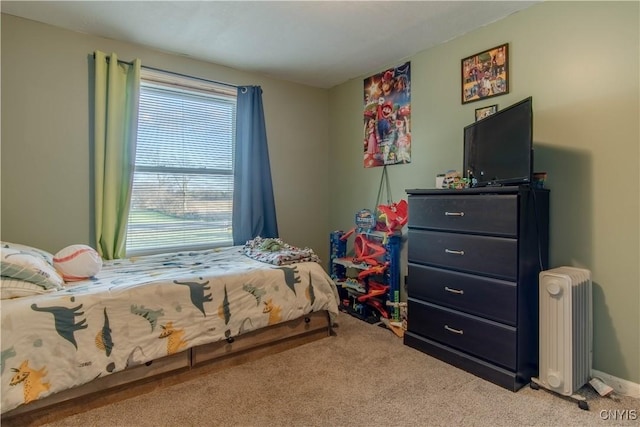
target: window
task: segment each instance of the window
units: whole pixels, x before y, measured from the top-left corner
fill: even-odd
[[[207,248],[232,245],[233,156],[236,110],[236,93],[221,85],[204,81],[143,69],[141,85],[136,159],[126,244],[127,256],[144,253]]]

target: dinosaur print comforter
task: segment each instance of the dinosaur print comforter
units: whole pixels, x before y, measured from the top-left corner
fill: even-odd
[[[333,282],[317,262],[308,262],[276,267],[244,256],[242,245],[228,248],[137,257],[121,260],[105,261],[101,272],[92,279],[70,284],[65,290],[47,294],[1,301],[1,412],[6,412],[20,405],[122,370],[128,367],[182,351],[188,348],[217,341],[270,325],[300,317],[312,311],[327,310],[334,318],[338,312],[338,296]]]

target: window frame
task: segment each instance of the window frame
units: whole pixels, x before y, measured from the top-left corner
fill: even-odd
[[[149,68],[141,68],[141,87],[148,87],[166,90],[175,94],[184,93],[185,97],[198,96],[221,98],[225,102],[233,104],[231,128],[230,132],[231,142],[231,169],[209,168],[196,168],[138,165],[137,152],[134,161],[133,180],[137,173],[173,173],[186,175],[207,176],[232,176],[231,211],[233,207],[233,183],[234,167],[237,106],[237,93],[235,87],[211,81]],[[139,248],[141,247],[131,248],[129,244],[130,221],[133,210],[133,202],[132,200],[127,220],[127,240],[125,244],[126,257],[172,252],[208,249],[232,245],[233,241],[232,225],[230,220],[228,228],[228,239],[214,243],[199,244],[201,243],[155,247]],[[135,197],[132,188],[131,197]]]

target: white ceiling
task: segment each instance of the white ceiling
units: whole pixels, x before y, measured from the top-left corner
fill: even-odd
[[[394,65],[419,52],[496,21],[536,3],[536,1],[24,1],[4,1],[0,3],[1,12],[80,32],[141,45],[247,71],[260,73],[276,78],[322,88],[329,88],[356,77],[373,73]]]

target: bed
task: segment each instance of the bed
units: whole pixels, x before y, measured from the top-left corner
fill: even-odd
[[[7,277],[14,272],[3,264],[3,297],[0,308],[2,324],[1,359],[1,407],[3,423],[33,410],[54,406],[64,402],[74,407],[73,400],[112,388],[121,391],[124,384],[129,391],[133,383],[155,377],[167,378],[167,373],[186,374],[216,361],[243,356],[252,348],[268,354],[271,344],[309,335],[328,336],[338,311],[338,294],[333,282],[316,259],[286,256],[278,257],[278,250],[261,251],[246,245],[208,250],[143,256],[103,262],[99,273],[88,279],[48,287],[24,279],[24,271],[16,277]],[[51,254],[29,247],[3,243],[3,262],[12,254],[16,258],[43,258],[38,267],[45,270],[50,264]],[[19,282],[33,290],[18,289]]]

